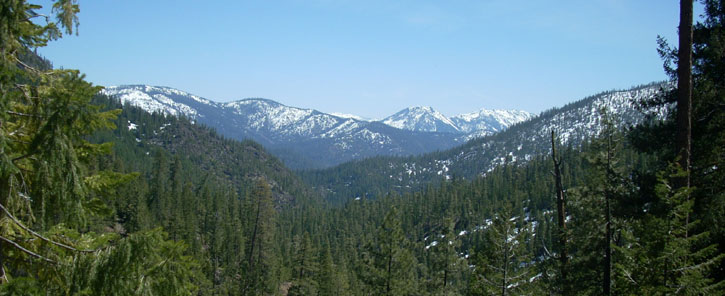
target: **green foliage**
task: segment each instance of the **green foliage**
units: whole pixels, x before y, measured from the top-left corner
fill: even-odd
[[[196,282],[199,277],[195,262],[189,256],[183,255],[186,247],[183,243],[169,241],[160,229],[135,233],[123,239],[111,247],[99,251],[92,256],[83,256],[74,261],[72,272],[64,275],[67,282],[72,283],[65,291],[57,291],[52,294],[112,295],[193,295],[192,291],[196,289]]]
[[[708,244],[709,232],[693,233],[699,221],[693,219],[692,212],[693,200],[688,198],[691,190],[686,187],[675,189],[671,186],[671,179],[679,177],[684,173],[673,165],[668,172],[658,174],[658,183],[655,187],[655,193],[658,200],[658,210],[649,211],[640,219],[634,222],[624,234],[625,245],[615,248],[623,254],[623,261],[615,264],[619,273],[622,290],[631,293],[668,293],[688,295],[696,295],[709,294],[719,289],[720,284],[707,277],[716,265],[725,257],[723,253],[718,254],[716,245]]]
[[[113,202],[120,195],[117,190],[138,176],[134,174],[115,173],[111,170],[95,170],[91,165],[100,155],[110,152],[110,144],[91,144],[85,138],[93,132],[116,127],[113,123],[120,110],[101,110],[101,106],[92,104],[92,98],[101,88],[86,82],[83,75],[74,70],[52,70],[49,64],[29,51],[61,36],[61,27],[70,35],[77,24],[78,5],[72,0],[55,1],[52,11],[57,20],[34,21],[44,16],[37,13],[41,6],[13,0],[3,2],[0,19],[0,197],[0,294],[105,295],[113,294],[176,295],[191,294],[195,289],[195,262],[183,255],[184,245],[167,241],[160,231],[137,233],[121,238],[108,219],[113,212]]]

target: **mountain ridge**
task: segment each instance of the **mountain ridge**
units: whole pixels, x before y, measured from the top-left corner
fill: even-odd
[[[249,98],[226,102],[216,102],[173,88],[137,84],[107,87],[100,93],[111,96],[117,96],[121,102],[133,105],[148,111],[187,117],[193,122],[198,122],[216,129],[220,134],[237,140],[252,139],[267,147],[292,168],[299,169],[328,167],[352,160],[382,155],[397,156],[415,155],[450,148],[482,134],[490,134],[489,130],[481,129],[468,133],[460,132],[460,128],[450,125],[454,122],[429,107],[418,108],[426,113],[410,114],[402,121],[415,121],[415,116],[424,117],[431,113],[439,120],[450,126],[442,130],[412,126],[400,128],[386,124],[385,120],[371,121],[325,113],[317,110],[288,106],[270,99],[256,98]],[[511,124],[510,122],[494,122],[490,130],[498,130]],[[477,126],[486,126],[486,122],[477,122]],[[509,118],[503,113],[502,118]]]
[[[562,106],[548,110],[526,121],[517,123],[500,132],[471,140],[462,145],[446,150],[405,158],[381,157],[342,164],[338,166],[321,170],[307,172],[303,177],[320,191],[328,195],[328,200],[339,202],[362,196],[372,197],[381,192],[413,190],[430,183],[457,178],[472,179],[486,174],[501,165],[509,163],[523,164],[534,158],[548,155],[551,151],[550,132],[554,131],[561,147],[576,147],[597,136],[603,127],[603,115],[600,110],[606,110],[616,128],[622,128],[642,122],[645,118],[644,114],[638,109],[637,102],[658,95],[661,90],[669,87],[668,83],[654,82],[624,90],[615,90],[602,92]],[[358,180],[366,180],[366,184],[360,184]]]

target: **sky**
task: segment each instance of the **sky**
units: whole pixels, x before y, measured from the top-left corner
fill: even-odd
[[[659,34],[676,45],[679,2],[658,0],[534,0],[522,1],[500,0],[393,1],[387,0],[266,0],[257,1],[133,0],[80,0],[78,35],[67,36],[38,51],[57,67],[81,70],[90,82],[103,86],[138,84],[173,87],[211,100],[223,102],[247,98],[268,98],[290,106],[357,115],[373,119],[383,118],[409,106],[430,106],[448,116],[471,112],[481,109],[519,109],[537,113],[607,90],[620,89],[666,79],[658,53],[656,39]],[[696,17],[703,10],[696,4]]]

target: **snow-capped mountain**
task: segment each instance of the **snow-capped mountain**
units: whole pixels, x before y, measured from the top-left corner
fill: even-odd
[[[533,114],[520,110],[494,110],[482,109],[476,112],[457,115],[449,118],[432,108],[433,107],[410,107],[402,110],[382,120],[381,122],[390,126],[405,130],[431,132],[442,132],[460,134],[463,141],[492,134],[503,130],[512,125],[532,118]]]
[[[246,99],[224,103],[219,103],[171,88],[139,85],[109,87],[103,90],[102,94],[116,97],[123,103],[139,107],[147,111],[176,116],[184,116],[193,121],[215,128],[220,134],[233,139],[251,139],[263,144],[292,168],[308,168],[332,166],[346,161],[381,155],[411,155],[450,148],[458,143],[455,136],[444,133],[428,133],[397,129],[379,122],[362,120],[351,116],[341,116],[324,113],[314,110],[287,106],[271,100],[263,99]]]
[[[482,109],[476,112],[458,115],[450,118],[453,123],[455,123],[459,130],[465,133],[469,133],[473,137],[480,137],[502,131],[514,124],[525,121],[534,117],[534,115],[528,112],[521,110],[492,110]]]
[[[402,110],[380,121],[385,124],[396,128],[414,131],[435,132],[460,133],[461,132],[455,123],[439,112],[430,107],[410,107]]]
[[[312,110],[286,106],[274,101],[265,99],[244,99],[237,101],[220,104],[224,112],[233,115],[232,121],[235,126],[243,127],[253,132],[266,134],[270,142],[280,142],[311,138],[319,138],[334,135],[335,131],[349,131],[358,126],[355,119],[346,119]]]
[[[113,86],[103,89],[100,93],[110,96],[116,96],[123,104],[127,103],[131,105],[139,107],[151,113],[155,112],[168,114],[176,116],[181,115],[194,119],[200,115],[196,107],[208,105],[209,106],[215,106],[215,103],[191,94],[171,88],[165,87],[158,87],[143,85],[131,85],[129,86]]]
[[[251,139],[263,144],[292,168],[315,168],[331,166],[347,161],[381,155],[402,156],[445,150],[461,144],[470,139],[479,138],[451,151],[435,154],[442,159],[418,164],[405,170],[412,174],[421,169],[442,174],[474,159],[479,168],[487,170],[504,161],[530,158],[537,153],[545,153],[548,148],[546,131],[555,130],[563,142],[577,143],[596,134],[600,127],[601,116],[598,112],[606,106],[617,122],[637,121],[643,117],[633,106],[632,100],[653,96],[663,86],[660,82],[648,85],[622,91],[611,91],[593,96],[557,109],[553,109],[535,117],[525,111],[483,110],[448,118],[429,107],[416,107],[408,108],[380,121],[366,121],[351,116],[333,115],[310,109],[290,107],[268,99],[247,99],[224,103],[219,103],[171,88],[137,85],[110,87],[103,90],[103,94],[118,97],[121,101],[147,110],[176,116],[183,115],[191,120],[215,128],[221,135],[236,139]],[[459,173],[462,177],[468,173]]]

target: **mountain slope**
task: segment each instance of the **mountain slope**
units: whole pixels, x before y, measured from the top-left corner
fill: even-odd
[[[520,110],[491,110],[483,109],[476,112],[451,117],[451,121],[458,127],[461,132],[467,133],[466,140],[493,134],[502,131],[512,125],[525,121],[534,117],[534,115],[528,112]]]
[[[122,113],[115,122],[117,129],[98,132],[89,140],[93,142],[112,142],[114,150],[128,171],[149,172],[158,157],[159,153],[178,156],[190,177],[199,186],[206,180],[216,180],[235,189],[243,197],[259,179],[265,180],[271,187],[275,201],[280,206],[296,204],[299,198],[313,198],[312,190],[294,173],[284,166],[282,162],[268,152],[260,145],[251,141],[236,142],[218,135],[213,129],[195,124],[184,118],[151,114],[140,108],[126,105],[122,106],[118,102],[103,96],[98,96],[96,103],[110,109],[122,108]]]
[[[499,165],[508,162],[526,162],[535,156],[550,153],[550,132],[554,130],[562,145],[576,146],[597,135],[601,129],[602,115],[600,111],[606,108],[616,126],[623,127],[641,121],[644,117],[635,107],[636,101],[656,95],[666,84],[655,83],[636,87],[629,90],[604,92],[561,107],[544,112],[540,115],[524,122],[516,124],[501,132],[485,137],[472,140],[462,146],[421,156],[401,158],[383,157],[343,164],[337,167],[305,173],[304,177],[309,183],[328,194],[330,200],[344,200],[360,196],[370,196],[395,190],[403,191],[443,179],[458,178],[470,179],[487,173]]]

